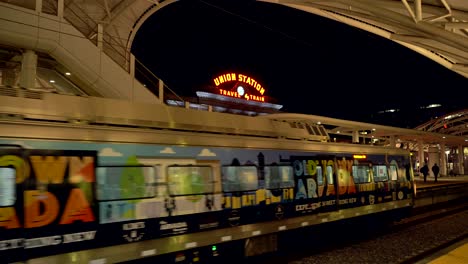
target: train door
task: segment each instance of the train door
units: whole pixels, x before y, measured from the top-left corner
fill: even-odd
[[[24,253],[24,243],[23,220],[24,216],[23,211],[23,188],[22,181],[24,178],[26,165],[24,164],[23,151],[22,147],[10,145],[0,145],[0,254],[6,263],[21,262],[27,259]]]
[[[251,164],[239,165],[241,164],[234,164],[230,165],[222,165],[222,187],[224,199],[223,208],[224,206],[225,219],[227,219],[227,224],[233,226],[250,223],[258,221],[257,209],[258,211],[260,206],[257,206],[257,192],[259,189],[259,171],[255,165]]]
[[[260,196],[264,196],[263,198],[265,205],[264,219],[262,220],[282,219],[293,215],[292,206],[294,199],[294,188],[295,186],[293,169],[289,162],[285,164],[277,164],[265,165],[263,169],[264,173],[264,190],[261,189],[257,191],[258,200],[262,200]],[[262,195],[258,194],[263,191]]]
[[[337,204],[339,209],[351,208],[360,205],[359,194],[358,188],[356,184],[357,182],[357,171],[359,171],[356,166],[357,160],[361,159],[365,157],[365,155],[351,154],[341,155],[336,157],[335,164],[337,187],[338,192],[337,193]]]
[[[157,167],[136,164],[134,165],[99,165],[96,170],[97,174],[96,197],[99,210],[99,223],[102,231],[105,235],[106,239],[106,244],[116,244],[134,242],[154,238],[155,218],[161,217],[161,205],[162,201],[157,196],[158,191],[157,188],[159,171]]]
[[[223,223],[222,209],[223,196],[222,192],[221,175],[221,165],[219,160],[197,160],[197,164],[200,166],[209,166],[211,173],[210,177],[205,176],[204,181],[209,184],[203,189],[207,192],[203,196],[204,202],[202,202],[202,207],[204,208],[197,218],[198,227],[200,230],[221,227]]]
[[[389,163],[388,167],[390,180],[391,180],[389,188],[392,196],[392,200],[413,199],[413,190],[412,186],[413,178],[411,166],[411,161],[410,157],[406,156],[395,156],[388,156]]]
[[[216,228],[221,225],[220,221],[222,209],[221,183],[220,176],[219,161],[215,160],[199,160],[187,158],[153,158],[139,157],[138,161],[143,164],[156,167],[158,172],[156,178],[157,190],[155,199],[148,201],[158,208],[158,219],[155,220],[155,226],[154,230],[158,230],[158,236],[172,235]]]
[[[320,211],[332,211],[337,210],[338,206],[338,183],[336,169],[336,159],[333,155],[328,157],[324,157],[318,165],[317,168],[317,187],[319,199],[321,206]]]

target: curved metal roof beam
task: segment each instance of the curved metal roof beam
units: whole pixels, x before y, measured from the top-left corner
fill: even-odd
[[[466,31],[468,24],[465,20],[468,15],[468,2],[450,0],[459,10],[452,9],[447,0],[432,1],[414,0],[414,10],[406,0],[397,1],[389,0],[284,0],[259,0],[259,1],[284,5],[353,26],[396,42],[426,57],[463,76],[468,78],[468,37],[466,37]],[[440,20],[447,20],[447,22],[440,22]]]
[[[277,4],[311,13],[365,30],[398,43],[426,57],[463,76],[468,78],[468,1],[463,0],[399,0],[264,0],[257,0],[261,2]],[[121,62],[127,65],[130,58],[130,50],[137,31],[152,14],[179,0],[104,0],[98,1],[82,0],[78,3],[83,6],[96,5],[92,10],[102,12],[94,16],[95,21],[103,25],[105,34],[113,41],[109,45],[120,54],[125,54],[127,62]]]
[[[127,49],[130,50],[134,39],[138,30],[148,18],[156,12],[167,6],[176,2],[178,2],[178,0],[165,0],[167,1],[161,0],[163,1],[155,1],[159,3],[158,4],[154,4],[149,6],[148,7],[144,12],[142,12],[133,25],[131,32],[129,32],[127,45]]]
[[[434,132],[453,135],[462,136],[468,136],[468,132],[467,128],[468,124],[468,109],[464,109],[454,112],[453,112],[429,121],[421,125],[416,128],[418,130],[430,132]]]

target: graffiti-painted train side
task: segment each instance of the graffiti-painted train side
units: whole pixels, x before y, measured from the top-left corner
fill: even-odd
[[[411,201],[413,190],[409,156],[404,154],[372,153],[358,156],[344,152],[339,153],[277,150],[143,144],[98,143],[66,141],[24,140],[20,142],[23,148],[13,148],[7,145],[13,142],[3,138],[0,143],[5,145],[0,151],[0,253],[10,262],[80,250],[161,238],[171,236],[267,221],[276,221],[315,213],[342,210],[401,200]]]

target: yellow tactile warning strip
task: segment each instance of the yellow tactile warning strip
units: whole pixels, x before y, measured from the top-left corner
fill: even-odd
[[[468,243],[465,239],[465,243],[443,255],[429,262],[429,264],[467,264],[468,262]]]

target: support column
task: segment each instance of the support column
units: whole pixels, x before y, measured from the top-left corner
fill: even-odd
[[[58,0],[58,6],[57,15],[59,18],[63,18],[64,14],[64,0]]]
[[[465,167],[464,148],[461,144],[459,147],[458,145],[458,174],[463,175],[465,175]]]
[[[159,79],[158,78],[159,94],[159,101],[162,103],[164,103],[164,84],[163,80]]]
[[[389,143],[390,147],[394,148],[396,145],[396,143],[395,136],[390,136],[389,139]]]
[[[103,50],[103,25],[99,23],[98,25],[97,40],[97,47],[101,50]]]
[[[428,150],[428,159],[429,157],[428,163],[429,171],[431,172],[428,174],[434,176],[431,169],[434,164],[437,163],[440,168],[440,152],[439,147],[435,146],[431,146]]]
[[[352,134],[352,142],[355,143],[359,143],[359,131],[353,131]]]
[[[37,13],[41,13],[42,11],[42,0],[35,0],[36,2],[36,6],[35,8]]]
[[[37,64],[37,56],[34,51],[30,50],[26,50],[22,55],[22,62],[20,76],[20,87],[27,88],[35,88],[35,83]]]
[[[421,21],[422,19],[422,1],[420,0],[416,0],[414,1],[415,13],[415,17],[417,22]]]
[[[132,82],[132,95],[131,97],[133,101],[135,98],[135,87],[136,83],[135,72],[135,58],[133,54],[130,54],[130,62],[129,73],[133,81]]]
[[[448,169],[447,167],[448,163],[447,152],[446,147],[444,143],[441,143],[440,146],[440,165],[439,163],[440,169],[440,175],[443,176],[441,175],[447,176],[448,174]]]
[[[424,145],[422,141],[418,141],[418,156],[419,164],[418,169],[419,169],[423,166],[424,166],[425,161],[424,154]]]

